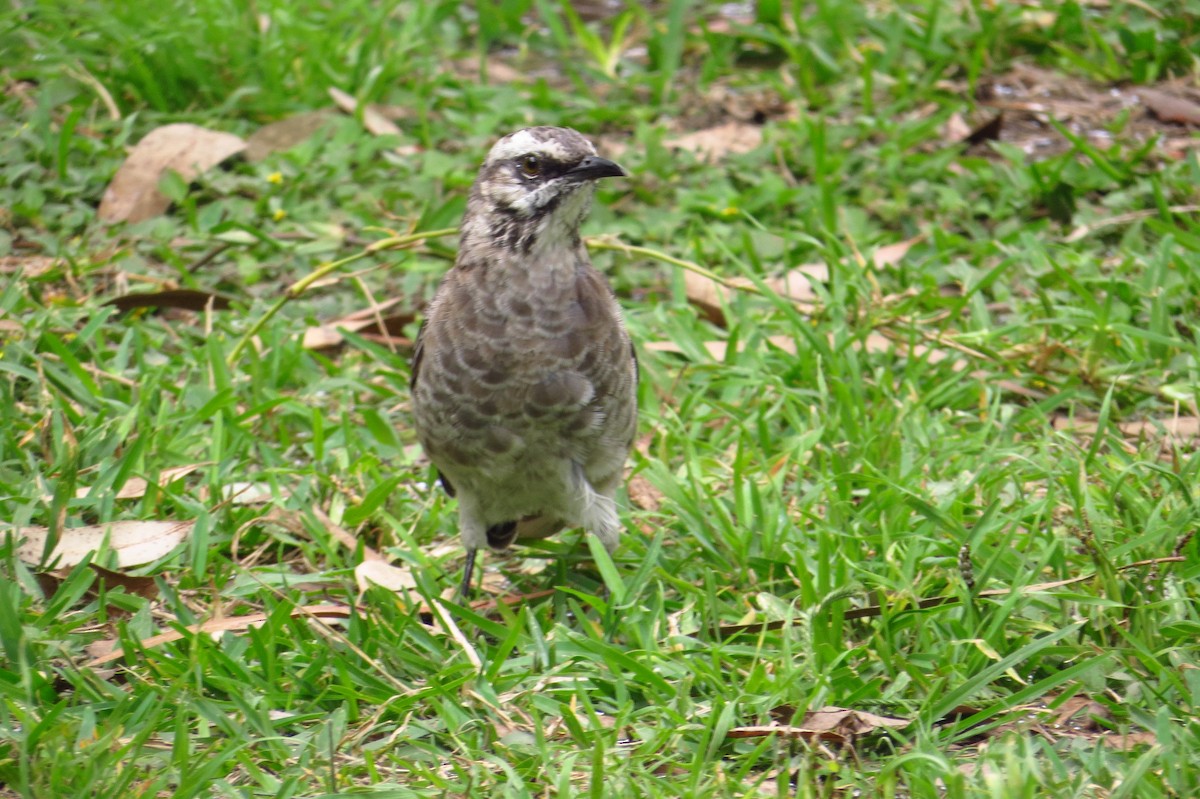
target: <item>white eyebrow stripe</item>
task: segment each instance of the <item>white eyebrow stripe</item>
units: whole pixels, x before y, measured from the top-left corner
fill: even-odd
[[[539,141],[526,130],[522,130],[503,138],[494,145],[488,156],[488,163],[512,158],[534,151],[545,151],[545,143]]]
[[[487,163],[491,164],[504,160],[512,159],[525,154],[534,153],[562,162],[573,161],[571,150],[553,134],[543,137],[537,136],[528,129],[523,129],[498,140],[487,156]],[[582,139],[593,155],[595,151],[590,143]]]

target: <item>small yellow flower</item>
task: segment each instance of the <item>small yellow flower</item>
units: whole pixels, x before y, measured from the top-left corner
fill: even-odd
[[[281,208],[277,208],[273,213],[273,220],[277,222],[282,220],[287,217],[287,211]]]
[[[739,212],[737,208],[730,206],[728,206],[721,211],[721,215],[727,218],[737,216]]]
[[[280,185],[283,181],[283,177],[281,172],[277,171],[270,174],[267,178],[268,182],[276,185]]]

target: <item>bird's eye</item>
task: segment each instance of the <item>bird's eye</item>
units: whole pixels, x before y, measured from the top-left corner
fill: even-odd
[[[523,175],[528,178],[532,178],[536,177],[540,174],[542,167],[540,160],[536,155],[528,154],[521,157],[518,161],[520,169]]]

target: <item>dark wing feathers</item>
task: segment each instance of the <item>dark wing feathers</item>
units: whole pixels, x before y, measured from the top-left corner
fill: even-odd
[[[423,337],[427,321],[427,317],[422,323],[415,341],[411,365],[410,384],[410,391],[416,387],[424,352]]]

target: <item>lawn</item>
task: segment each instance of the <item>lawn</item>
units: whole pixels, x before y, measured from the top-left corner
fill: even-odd
[[[1200,6],[1195,2],[1050,2],[576,3],[535,0],[328,3],[36,0],[0,12],[0,797],[990,797],[1200,797],[1200,408]],[[411,427],[408,362],[424,304],[452,261],[467,190],[490,144],[530,123],[574,126],[631,174],[603,184],[584,234],[622,304],[641,362],[639,434],[620,501],[625,538],[612,557],[577,531],[483,559],[485,589],[468,605],[453,594],[463,561],[453,500],[440,491]]]

